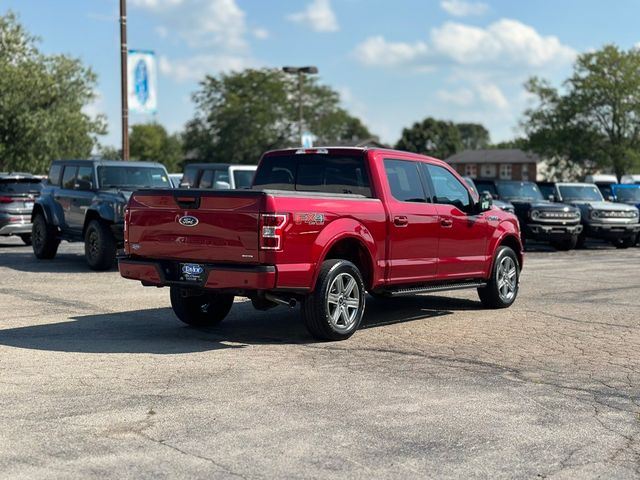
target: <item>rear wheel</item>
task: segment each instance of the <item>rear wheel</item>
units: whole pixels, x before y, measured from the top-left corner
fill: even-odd
[[[30,234],[21,234],[20,237],[24,244],[29,246],[32,245],[32,235]]]
[[[487,286],[478,289],[478,294],[483,305],[488,308],[505,308],[510,306],[516,299],[519,288],[519,275],[520,271],[517,257],[514,251],[510,247],[502,246],[497,250],[493,265],[491,277],[487,283]]]
[[[636,238],[635,235],[633,236],[620,239],[617,240],[613,243],[616,248],[621,249],[625,249],[634,246],[636,242]]]
[[[234,296],[230,294],[220,294],[203,292],[199,293],[192,290],[179,287],[170,287],[170,298],[173,311],[180,320],[189,325],[199,327],[218,325],[228,314],[234,302]]]
[[[107,270],[113,267],[115,263],[116,251],[116,242],[113,234],[107,225],[97,220],[91,220],[85,232],[85,254],[86,260],[90,268],[94,270]]]
[[[571,237],[567,239],[551,241],[551,245],[556,249],[562,251],[567,251],[576,248],[578,241],[578,235]]]
[[[60,241],[57,237],[56,228],[48,224],[43,214],[41,213],[37,213],[33,221],[31,238],[34,255],[39,259],[52,259],[55,257]]]
[[[314,338],[322,340],[343,340],[349,338],[357,329],[361,322],[365,307],[365,289],[361,274],[357,267],[351,262],[340,259],[333,259],[323,262],[317,282],[315,291],[305,299],[302,308],[302,316],[307,329]]]

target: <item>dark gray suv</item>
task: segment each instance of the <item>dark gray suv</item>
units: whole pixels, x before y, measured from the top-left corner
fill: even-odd
[[[49,177],[33,209],[32,220],[32,238],[34,255],[40,259],[51,259],[55,257],[60,241],[83,241],[85,245],[85,255],[88,265],[95,270],[105,270],[114,266],[117,249],[122,247],[124,239],[123,230],[124,210],[132,192],[144,188],[172,188],[167,171],[161,163],[90,160],[54,161],[50,168]]]
[[[19,236],[26,245],[31,245],[31,215],[35,200],[39,195],[42,187],[41,179],[28,173],[0,173],[0,236]]]

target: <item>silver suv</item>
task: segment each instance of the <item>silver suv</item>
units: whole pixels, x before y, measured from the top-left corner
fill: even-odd
[[[556,183],[556,192],[555,197],[557,201],[574,205],[580,208],[584,228],[578,243],[583,245],[586,237],[598,238],[610,241],[614,245],[619,248],[627,248],[633,246],[636,236],[640,229],[638,208],[630,205],[605,201],[599,189],[595,184],[585,183]]]
[[[41,178],[35,176],[28,173],[0,173],[0,236],[19,236],[26,245],[31,245],[31,215],[35,199],[39,196],[41,188]]]

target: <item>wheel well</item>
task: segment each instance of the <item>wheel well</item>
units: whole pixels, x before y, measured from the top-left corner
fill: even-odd
[[[520,243],[518,241],[514,236],[508,235],[501,241],[499,246],[509,246],[516,254],[521,268],[522,264],[522,259],[523,261],[522,255],[523,255]]]
[[[111,223],[101,217],[98,212],[94,210],[91,210],[86,213],[83,229],[82,235],[84,239],[84,236],[89,223],[93,220],[97,220],[104,223],[108,224]]]
[[[31,217],[31,219],[32,223],[34,219],[37,214],[41,214],[45,216],[45,220],[46,218],[46,213],[41,205],[37,204],[35,204],[32,210]]]
[[[331,247],[324,260],[335,259],[340,259],[347,260],[354,264],[360,271],[363,277],[365,288],[369,289],[372,285],[373,271],[372,263],[370,255],[367,249],[359,240],[352,238],[347,238],[337,242]]]

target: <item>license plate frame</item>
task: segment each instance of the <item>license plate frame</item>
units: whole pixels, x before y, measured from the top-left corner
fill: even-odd
[[[190,263],[179,263],[179,268],[180,280],[191,283],[201,283],[205,280],[206,270],[203,264],[196,263]]]

